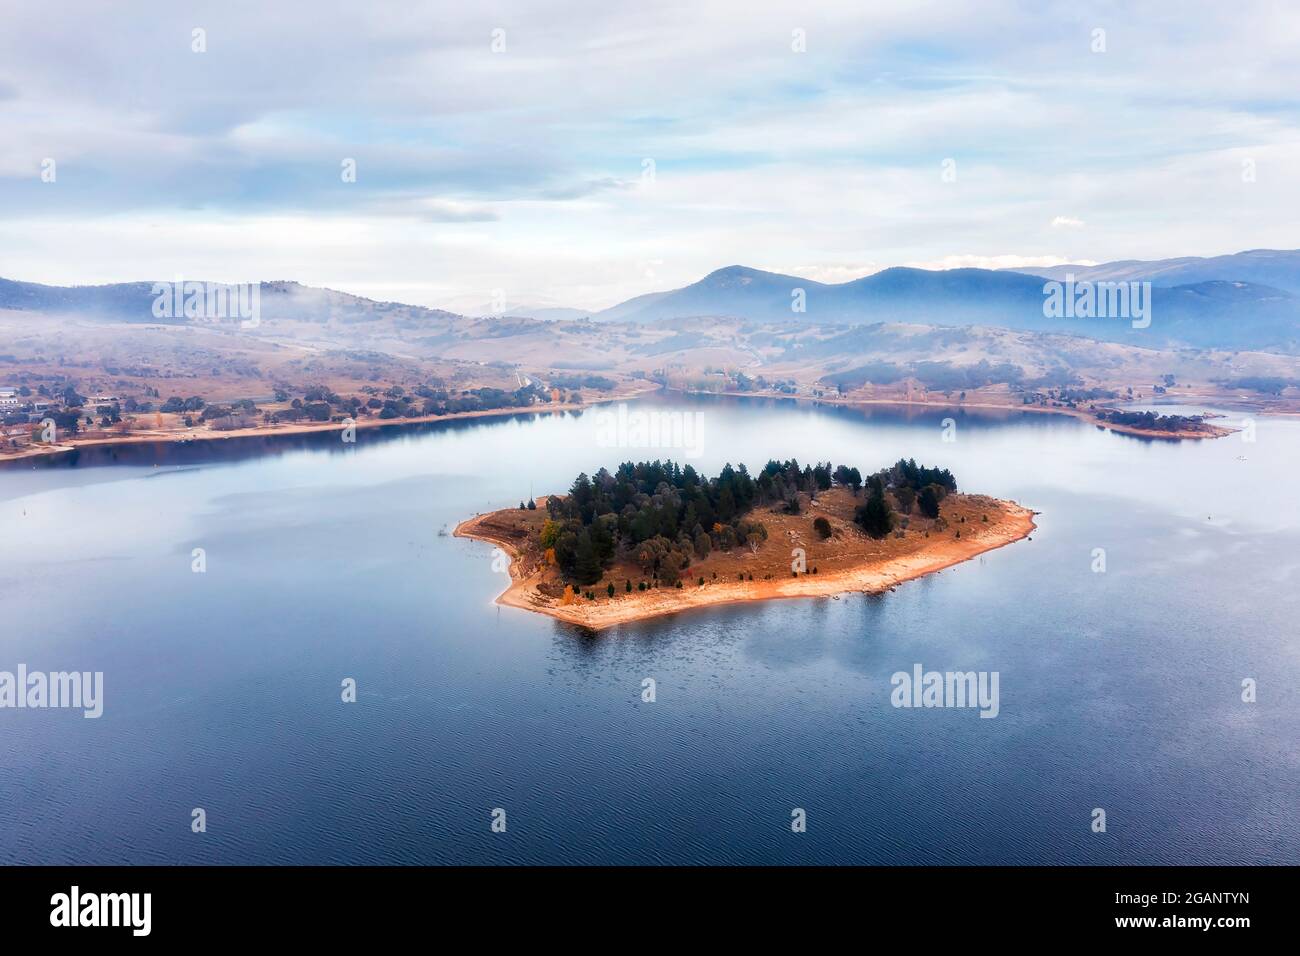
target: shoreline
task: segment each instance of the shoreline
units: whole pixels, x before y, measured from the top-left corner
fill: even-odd
[[[342,431],[347,426],[337,422],[299,423],[290,424],[258,425],[220,431],[159,431],[141,430],[121,435],[99,436],[47,444],[32,442],[15,451],[0,451],[0,466],[13,462],[68,453],[81,448],[157,443],[213,442],[237,438],[271,437]],[[591,401],[456,412],[447,414],[388,419],[368,418],[357,420],[354,425],[357,430],[479,418],[578,411],[614,402],[629,401],[641,396],[652,389],[641,389]]]
[[[1205,423],[1203,430],[1174,432],[1144,429],[1133,426],[1103,421],[1086,410],[1036,405],[1001,404],[989,402],[907,400],[903,398],[869,399],[842,399],[825,396],[821,397],[810,396],[727,391],[717,392],[699,392],[666,385],[665,389],[686,396],[698,395],[797,401],[846,408],[877,406],[889,406],[940,409],[961,409],[966,408],[1010,412],[1020,411],[1064,415],[1091,424],[1100,429],[1135,436],[1173,441],[1214,439],[1234,434],[1238,430]],[[1262,410],[1259,414],[1276,414]]]
[[[393,419],[368,418],[355,421],[354,428],[361,429],[378,428],[524,414],[579,411],[603,405],[634,400],[656,391],[670,392],[685,396],[718,396],[745,399],[783,400],[846,408],[881,406],[939,409],[974,409],[994,411],[1066,415],[1104,430],[1140,437],[1172,441],[1213,439],[1235,434],[1237,430],[1207,423],[1202,431],[1167,432],[1102,421],[1086,410],[1000,403],[909,400],[901,398],[853,399],[745,392],[698,392],[678,387],[654,385],[585,402],[511,408],[487,409]],[[204,430],[167,431],[141,430],[127,434],[81,438],[49,444],[31,442],[16,451],[0,450],[0,466],[14,462],[69,453],[84,447],[106,447],[156,443],[213,442],[236,438],[270,437],[342,431],[346,426],[337,422],[301,423],[287,424],[262,424],[222,431]],[[1261,410],[1258,415],[1300,415],[1296,413]]]
[[[496,516],[517,511],[509,508],[477,515],[457,524],[453,536],[497,545],[510,557],[510,583],[494,600],[495,604],[536,612],[594,631],[695,609],[765,600],[828,597],[849,593],[879,594],[902,584],[946,569],[1029,537],[1037,527],[1034,517],[1037,513],[1012,501],[998,500],[1003,510],[999,519],[984,529],[968,531],[967,537],[938,539],[918,551],[882,561],[871,561],[851,569],[777,580],[739,581],[713,581],[703,587],[687,584],[682,588],[658,588],[643,592],[617,593],[615,597],[562,605],[542,594],[536,586],[544,580],[547,570],[528,565],[516,541],[483,525]],[[544,507],[545,497],[537,499],[539,508]]]

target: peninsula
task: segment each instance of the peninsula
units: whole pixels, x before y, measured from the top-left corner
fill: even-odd
[[[904,459],[863,479],[860,469],[821,463],[803,466],[794,460],[769,462],[756,474],[729,464],[712,479],[670,461],[631,463],[578,476],[566,496],[553,495],[468,519],[455,528],[454,535],[494,543],[510,556],[510,584],[497,602],[539,612],[593,630],[705,606],[780,598],[831,596],[846,592],[877,593],[1029,536],[1035,527],[1032,511],[1015,503],[981,495],[959,493],[952,473]]]

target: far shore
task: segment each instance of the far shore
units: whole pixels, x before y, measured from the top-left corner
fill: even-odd
[[[119,446],[165,442],[175,443],[220,441],[237,438],[282,436],[343,431],[347,426],[341,422],[262,424],[226,430],[205,428],[149,430],[141,429],[123,434],[86,436],[55,443],[31,442],[15,450],[0,450],[0,463],[67,453],[80,448],[99,446]],[[658,388],[657,384],[648,387],[577,403],[562,403],[477,410],[436,415],[383,419],[372,417],[355,420],[357,430],[469,419],[577,411],[612,402],[632,400]]]
[[[1003,411],[1022,411],[1066,415],[1091,424],[1102,429],[1130,435],[1167,440],[1200,440],[1224,437],[1236,433],[1236,429],[1204,423],[1201,429],[1172,431],[1149,429],[1101,420],[1087,409],[1026,404],[940,400],[923,400],[899,398],[845,398],[834,396],[787,395],[775,392],[740,392],[736,391],[702,392],[672,387],[668,389],[684,395],[712,395],[740,398],[755,398],[798,401],[846,408],[876,406],[914,407],[936,409],[959,409],[968,408]]]
[[[831,597],[847,593],[877,594],[928,574],[933,574],[1028,537],[1035,530],[1034,511],[1013,502],[979,496],[953,496],[976,512],[994,515],[988,523],[963,523],[961,537],[908,535],[910,550],[882,559],[864,558],[848,567],[758,580],[707,579],[702,587],[692,578],[680,588],[659,587],[644,591],[618,589],[612,598],[599,590],[594,601],[582,597],[566,605],[538,588],[555,574],[528,553],[527,540],[511,526],[518,523],[519,509],[506,509],[479,515],[459,523],[453,535],[498,545],[510,558],[510,584],[495,600],[499,604],[545,614],[565,622],[595,630],[704,607],[776,599]],[[538,498],[538,512],[544,512],[545,498]],[[741,561],[754,557],[741,552]]]
[[[490,409],[389,419],[363,418],[354,422],[357,430],[469,419],[585,410],[596,406],[642,398],[648,393],[661,390],[688,396],[696,395],[759,399],[790,400],[839,407],[893,406],[936,409],[965,408],[1001,411],[1019,411],[1066,415],[1110,431],[1142,437],[1166,440],[1199,440],[1222,437],[1235,433],[1236,429],[1205,423],[1202,430],[1173,432],[1146,429],[1100,420],[1086,409],[1005,403],[893,398],[856,399],[827,396],[788,395],[763,392],[698,392],[648,382],[588,401]],[[342,431],[347,426],[337,422],[298,422],[294,423],[261,424],[226,430],[203,428],[169,429],[140,429],[122,434],[95,434],[52,443],[30,442],[16,449],[0,449],[0,463],[67,453],[78,448],[156,443],[208,442],[251,437],[268,437]],[[1258,414],[1289,414],[1264,410]]]

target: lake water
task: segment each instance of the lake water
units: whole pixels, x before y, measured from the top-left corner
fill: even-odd
[[[699,470],[790,456],[876,469],[905,455],[953,469],[963,489],[1012,498],[1041,512],[1034,537],[886,594],[721,607],[593,633],[492,603],[505,584],[487,545],[437,534],[466,516],[565,488],[579,471],[681,452],[603,447],[594,414],[528,416],[359,433],[355,446],[331,436],[83,452],[75,461],[0,470],[0,669],[103,671],[104,714],[94,721],[73,710],[0,710],[0,863],[1295,863],[1300,861],[1300,510],[1295,497],[1300,421],[1259,418],[1255,441],[1151,442],[1052,415],[823,409],[760,401],[651,399],[633,408],[700,414]],[[999,672],[1001,713],[891,707],[890,675],[919,663],[926,669]],[[206,810],[207,832],[191,833],[192,808]],[[807,833],[791,832],[792,809],[807,811]],[[341,702],[343,679],[356,679],[358,702]],[[491,832],[493,808],[506,809],[507,832]],[[1243,679],[1258,681],[1257,702],[1242,702]],[[1092,833],[1093,808],[1106,810],[1106,833]],[[192,549],[205,549],[206,573],[192,572]],[[643,679],[656,680],[656,701],[641,702]],[[941,440],[948,414],[956,420],[955,441]],[[1105,549],[1106,572],[1093,572],[1096,548]]]

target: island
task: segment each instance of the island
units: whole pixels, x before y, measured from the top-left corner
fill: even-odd
[[[1207,420],[1208,414],[1187,416],[1179,415],[1166,415],[1148,411],[1127,411],[1109,408],[1103,408],[1094,412],[1095,420],[1099,427],[1122,433],[1161,439],[1198,439],[1223,437],[1233,434],[1235,430],[1211,424]]]
[[[542,613],[592,630],[701,607],[780,598],[835,597],[846,592],[878,593],[1030,536],[1035,527],[1034,512],[1017,503],[959,491],[950,471],[904,459],[865,478],[858,468],[824,463],[803,466],[793,460],[768,462],[756,475],[728,463],[714,479],[673,461],[630,462],[576,477],[567,495],[550,495],[468,519],[457,526],[454,535],[495,544],[509,557],[510,583],[497,603]]]

